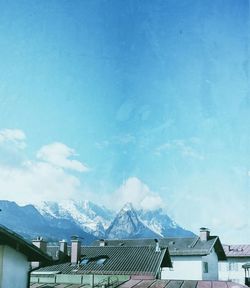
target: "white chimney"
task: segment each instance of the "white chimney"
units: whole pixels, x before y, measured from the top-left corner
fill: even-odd
[[[207,241],[209,239],[210,233],[209,229],[204,227],[201,227],[200,230],[200,240],[203,241]]]
[[[106,246],[106,243],[104,239],[100,239],[99,242],[99,246],[102,247]]]
[[[59,250],[60,252],[65,254],[66,256],[68,252],[67,249],[67,244],[66,240],[62,240],[60,241],[59,242]]]
[[[40,236],[39,235],[36,239],[32,240],[32,244],[39,248],[40,249],[45,253],[47,253],[47,241],[46,241]],[[31,263],[32,269],[35,268],[39,267],[42,263],[37,261],[32,261]]]
[[[155,248],[155,252],[161,252],[161,249],[160,248],[158,239],[154,239],[156,244]]]
[[[47,251],[47,241],[46,241],[40,236],[39,235],[36,239],[32,240],[32,244],[39,248],[40,249],[44,252],[46,253]]]
[[[80,259],[81,253],[81,242],[78,237],[72,237],[71,240],[71,263],[73,264],[77,264]]]

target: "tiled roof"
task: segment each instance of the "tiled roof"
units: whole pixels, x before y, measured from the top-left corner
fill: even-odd
[[[37,270],[32,273],[34,275],[38,272],[44,272],[59,271],[63,274],[121,274],[130,275],[143,274],[156,275],[161,267],[171,267],[171,260],[167,248],[160,249],[160,252],[156,252],[154,247],[144,247],[140,246],[134,247],[108,247],[110,246],[102,247],[97,246],[95,247],[91,247],[85,246],[81,252],[82,256],[81,259],[89,259],[86,264],[75,265],[71,265],[71,263],[67,263],[44,267]],[[103,264],[98,264],[97,260],[101,258],[107,259]]]
[[[27,256],[29,262],[30,261],[44,261],[46,262],[52,260],[49,256],[34,245],[28,242],[22,237],[16,233],[2,225],[0,225],[0,245],[6,245],[11,247],[17,250]]]
[[[210,236],[207,241],[201,241],[199,237],[180,238],[161,238],[158,240],[161,247],[168,247],[171,256],[202,255],[206,255],[210,253],[212,248],[214,248],[218,256],[219,260],[225,260],[226,256],[220,241],[217,236]],[[122,239],[120,240],[105,240],[105,245],[110,246],[150,246],[155,247],[155,239]],[[99,246],[101,240],[96,240],[92,245]]]
[[[112,288],[117,288],[115,287],[124,288],[245,288],[247,287],[233,282],[221,281],[205,281],[183,280],[185,281],[179,280],[136,280],[132,279],[128,281],[117,286],[112,286]],[[30,285],[30,288],[49,288],[47,287],[56,288],[79,288],[83,287],[87,288],[91,287],[84,284],[55,284],[35,283]]]
[[[223,245],[223,248],[227,257],[250,257],[250,245]]]
[[[134,280],[132,279],[120,285],[119,288],[172,288],[241,288],[246,287],[232,282],[222,281],[206,281],[184,280]]]

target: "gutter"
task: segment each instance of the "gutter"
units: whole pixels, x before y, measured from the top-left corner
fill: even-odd
[[[43,267],[46,267],[48,264],[48,262],[45,263],[39,266],[32,269],[32,268],[28,271],[28,275],[27,288],[30,288],[30,282],[31,274],[32,272],[37,270]]]
[[[31,273],[34,271],[39,269],[40,268],[42,267],[37,267],[35,268],[32,269],[32,267],[28,272],[28,273],[27,288],[30,288],[30,283]]]

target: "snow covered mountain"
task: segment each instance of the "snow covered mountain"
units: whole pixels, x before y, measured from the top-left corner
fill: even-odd
[[[1,200],[0,203],[0,210],[1,208],[0,217],[0,223],[5,226],[11,229],[25,238],[30,240],[36,238],[37,236],[41,236],[51,242],[60,240],[65,239],[69,240],[72,235],[78,235],[84,238],[86,243],[91,243],[96,237],[80,228],[80,227],[69,219],[63,218],[57,218],[53,217],[49,219],[40,214],[40,212],[32,205],[20,206],[13,202]]]
[[[104,207],[97,206],[97,205],[87,200],[83,201],[78,201],[69,200],[58,203],[56,202],[43,202],[35,206],[46,219],[54,219],[52,218],[61,219],[67,219],[71,221],[77,225],[85,231],[97,237],[101,238],[105,236],[105,231],[108,227],[111,221],[113,216],[112,212]]]
[[[176,223],[161,209],[150,211],[146,211],[142,210],[136,211],[133,207],[131,203],[127,203],[120,211],[115,218],[106,232],[106,238],[112,239],[127,238],[125,239],[134,238],[141,238],[164,237],[174,237],[183,236],[187,237],[195,235],[191,232],[182,228]]]
[[[127,203],[120,211],[116,216],[115,218],[109,227],[106,232],[105,238],[113,239],[126,238],[126,239],[131,238],[145,238],[158,237],[160,236],[148,227],[139,219],[137,214],[132,205],[133,204]]]
[[[54,202],[44,202],[35,206],[33,205],[19,206],[14,202],[0,200],[0,209],[1,223],[16,232],[29,239],[42,236],[49,241],[57,241],[63,239],[70,240],[71,235],[78,235],[84,238],[84,243],[89,244],[94,240],[98,238],[107,238],[111,239],[118,238],[139,238],[193,236],[193,233],[182,228],[178,225],[165,213],[161,209],[153,211],[136,211],[130,203],[126,204],[116,215],[105,207],[101,207],[89,201],[67,201],[58,203]]]
[[[163,211],[163,209],[158,209],[154,210],[150,210],[148,211],[140,210],[137,212],[139,217],[143,223],[153,231],[163,237],[190,237],[194,236],[194,233],[185,229],[184,229],[168,216],[166,212]]]

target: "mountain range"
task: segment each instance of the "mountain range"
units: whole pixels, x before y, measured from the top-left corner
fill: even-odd
[[[104,238],[108,239],[137,238],[182,237],[190,237],[194,235],[191,231],[186,230],[181,227],[166,214],[161,208],[153,211],[135,210],[131,203],[127,203],[118,213],[109,210],[103,206],[99,206],[92,202],[88,201],[76,201],[70,200],[62,202],[42,202],[41,204],[20,206],[13,202],[4,200],[0,200],[0,214],[1,224],[9,228],[28,239],[32,239],[41,236],[51,242],[63,239],[69,240],[72,235],[77,235],[83,238],[85,243],[89,244],[96,239]]]

